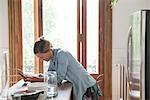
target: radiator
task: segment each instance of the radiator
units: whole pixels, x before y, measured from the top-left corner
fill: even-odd
[[[113,79],[114,83],[113,81],[114,85],[113,84],[114,87],[112,88],[117,89],[116,91],[115,89],[116,94],[114,98],[114,100],[129,100],[128,97],[128,88],[127,84],[128,86],[127,81],[127,68],[125,64],[116,64],[112,67],[114,67],[113,70],[114,76],[113,74]]]

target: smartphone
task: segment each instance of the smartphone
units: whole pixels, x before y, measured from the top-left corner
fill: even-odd
[[[18,74],[23,78],[25,78],[25,77],[21,69],[17,69]]]

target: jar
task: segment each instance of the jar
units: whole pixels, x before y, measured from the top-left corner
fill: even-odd
[[[46,74],[45,81],[47,85],[47,90],[48,88],[47,93],[47,97],[52,97],[57,96],[58,93],[57,88],[57,75],[56,71],[48,71]]]

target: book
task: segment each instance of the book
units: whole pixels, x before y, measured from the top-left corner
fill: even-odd
[[[22,70],[21,69],[17,69],[17,73],[23,78],[27,78],[26,77]]]

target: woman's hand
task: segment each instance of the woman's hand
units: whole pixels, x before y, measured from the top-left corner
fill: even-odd
[[[57,83],[58,87],[62,85],[62,80],[61,82]]]

